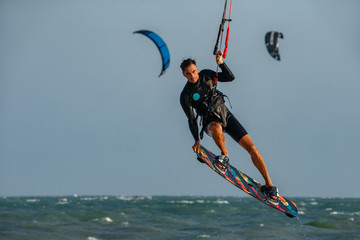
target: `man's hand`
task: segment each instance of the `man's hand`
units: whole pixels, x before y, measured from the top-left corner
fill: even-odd
[[[222,51],[218,51],[216,54],[216,61],[218,65],[222,64],[223,62],[222,55],[223,57],[223,52]]]
[[[200,153],[200,140],[197,140],[193,146],[192,147],[193,151],[196,153]]]

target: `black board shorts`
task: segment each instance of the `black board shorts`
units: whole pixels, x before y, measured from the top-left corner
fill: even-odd
[[[244,135],[248,134],[244,127],[242,125],[230,111],[229,110],[227,117],[227,122],[225,127],[221,120],[215,117],[210,117],[207,122],[204,130],[210,137],[211,135],[208,131],[208,125],[212,122],[216,122],[222,125],[223,131],[224,132],[231,136],[236,142],[239,142]]]

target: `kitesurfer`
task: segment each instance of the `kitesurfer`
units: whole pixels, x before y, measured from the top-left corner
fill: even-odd
[[[187,117],[190,130],[195,140],[194,144],[192,147],[195,153],[199,153],[200,149],[200,140],[204,131],[211,136],[221,151],[221,155],[216,158],[223,169],[228,165],[229,160],[228,156],[228,152],[225,146],[225,137],[223,132],[227,133],[249,153],[254,164],[265,180],[265,186],[262,190],[266,195],[274,204],[278,203],[278,190],[273,184],[270,178],[263,158],[245,129],[225,105],[224,94],[217,90],[213,78],[217,78],[219,82],[230,82],[235,79],[234,75],[222,59],[223,52],[219,51],[216,55],[216,62],[222,71],[218,73],[214,71],[206,69],[199,72],[196,61],[190,58],[183,61],[180,66],[182,70],[183,76],[188,80],[180,96],[180,103]],[[199,128],[197,122],[198,115],[200,118],[200,124],[202,128],[199,135]],[[194,110],[196,110],[196,117]]]

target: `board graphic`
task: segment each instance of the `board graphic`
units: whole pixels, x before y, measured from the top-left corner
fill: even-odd
[[[230,164],[226,170],[222,171],[216,167],[214,162],[216,157],[217,156],[207,149],[201,145],[200,149],[200,153],[197,152],[198,160],[208,165],[212,169],[224,178],[234,185],[239,188],[246,193],[267,205],[286,214],[287,216],[292,218],[298,216],[297,207],[295,203],[283,197],[279,194],[279,205],[274,205],[268,202],[265,196],[261,190],[262,185],[258,182],[237,169]]]

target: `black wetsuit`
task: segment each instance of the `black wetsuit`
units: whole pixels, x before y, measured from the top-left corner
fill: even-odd
[[[195,83],[187,82],[180,96],[180,103],[188,119],[189,127],[192,134],[195,140],[199,140],[199,130],[197,122],[197,117],[195,117],[194,108],[196,113],[202,117],[203,130],[208,133],[207,130],[207,125],[211,122],[215,121],[221,124],[223,128],[223,131],[227,133],[237,142],[247,133],[245,129],[225,105],[224,96],[220,91],[214,89],[213,81],[216,76],[216,72],[209,70],[202,70],[199,74],[199,80]],[[229,82],[234,80],[235,78],[233,74],[225,63],[219,65],[222,71],[223,72],[218,73],[218,82]]]

